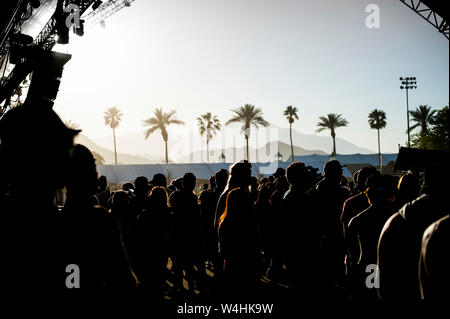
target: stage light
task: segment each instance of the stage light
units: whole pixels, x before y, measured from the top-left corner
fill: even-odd
[[[97,0],[97,2],[96,0],[92,6],[92,9],[95,11],[103,2],[100,0]]]
[[[412,89],[417,89],[417,86],[416,77],[408,77],[404,78],[400,77],[401,84],[403,84],[400,88],[400,89],[404,89],[406,90],[407,118],[407,125],[408,143],[408,147],[410,147],[410,135],[409,116],[409,104],[408,91]]]
[[[28,98],[35,99],[42,99],[51,102],[55,100],[59,90],[61,76],[63,72],[64,66],[71,58],[71,55],[50,51],[42,51],[36,56],[38,61],[33,70],[32,76],[32,80],[30,85],[27,100]]]

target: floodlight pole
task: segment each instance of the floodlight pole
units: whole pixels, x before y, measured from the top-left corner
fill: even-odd
[[[409,112],[409,102],[408,93],[409,89],[417,89],[417,86],[416,77],[400,77],[399,79],[401,82],[402,86],[400,86],[400,89],[404,89],[406,90],[406,94],[407,114],[407,126],[408,144],[408,148],[410,148],[410,131]]]

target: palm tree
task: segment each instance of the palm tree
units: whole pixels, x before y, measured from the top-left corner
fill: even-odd
[[[175,116],[176,111],[174,110],[168,113],[163,112],[162,108],[154,110],[154,117],[143,120],[144,126],[150,127],[145,131],[145,139],[147,139],[151,134],[157,130],[160,130],[163,139],[165,143],[165,159],[166,165],[168,162],[168,136],[167,127],[171,124],[183,125],[185,123],[182,121],[177,119]]]
[[[202,136],[206,133],[207,155],[207,161],[209,164],[209,142],[217,133],[221,128],[220,120],[216,117],[218,116],[214,116],[209,112],[208,112],[204,114],[197,118],[199,129],[200,135]]]
[[[340,127],[344,127],[348,125],[348,121],[341,117],[341,114],[336,114],[332,113],[327,115],[327,117],[322,116],[318,118],[321,120],[317,123],[318,128],[315,132],[320,132],[326,129],[329,129],[333,140],[333,150],[331,156],[332,158],[336,158],[336,146],[335,139],[336,135],[335,130]]]
[[[409,110],[409,115],[410,113],[412,119],[415,123],[414,125],[410,127],[409,132],[419,127],[420,127],[420,135],[423,136],[427,134],[429,130],[428,131],[428,126],[432,124],[434,120],[437,110],[433,110],[427,105],[420,105],[416,110],[410,111]]]
[[[368,118],[368,122],[371,129],[375,129],[377,130],[378,138],[378,149],[379,161],[380,173],[382,170],[382,163],[380,145],[380,129],[381,129],[385,128],[386,124],[386,113],[382,110],[374,109],[369,113]]]
[[[260,125],[266,127],[270,124],[262,117],[263,113],[261,109],[257,108],[253,105],[249,104],[245,104],[245,105],[235,109],[230,110],[235,114],[231,119],[226,122],[226,125],[229,125],[231,123],[238,122],[242,123],[242,131],[245,135],[246,143],[246,159],[249,160],[249,141],[250,129],[251,125],[255,126],[257,129]]]
[[[66,126],[67,127],[74,130],[79,130],[80,128],[80,126],[76,123],[70,120],[66,120],[68,121],[64,121],[64,123]]]
[[[105,163],[105,161],[103,157],[98,153],[94,151],[91,151],[92,154],[95,160],[95,163],[98,165],[104,165]]]
[[[115,129],[119,126],[120,122],[122,119],[123,114],[119,109],[115,107],[112,107],[107,109],[104,114],[105,125],[110,127],[113,131],[114,149],[115,161],[116,166],[117,164],[117,155],[116,144]]]
[[[292,135],[292,125],[294,122],[294,121],[299,119],[298,115],[297,114],[298,111],[297,108],[290,105],[291,106],[287,106],[283,113],[284,117],[285,115],[289,123],[290,131],[291,154],[292,161],[294,161],[294,149]]]

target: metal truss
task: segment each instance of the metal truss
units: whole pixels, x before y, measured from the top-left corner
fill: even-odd
[[[39,34],[34,40],[33,47],[44,50],[49,51],[53,48],[56,43],[55,37],[57,20],[61,14],[63,5],[73,4],[78,6],[81,16],[90,6],[95,0],[58,0],[58,4],[55,12]],[[0,104],[11,95],[17,87],[26,77],[32,70],[33,64],[27,59],[23,59],[22,63],[18,64],[2,82],[0,88]],[[6,51],[2,54],[2,55],[7,53]]]
[[[449,40],[449,28],[448,21],[442,17],[441,17],[434,11],[422,2],[423,1],[416,0],[399,0],[403,3],[432,25]]]
[[[101,21],[106,19],[120,10],[125,7],[129,7],[131,3],[136,0],[110,0],[103,3],[94,11],[90,12],[81,18],[88,23],[94,25]]]

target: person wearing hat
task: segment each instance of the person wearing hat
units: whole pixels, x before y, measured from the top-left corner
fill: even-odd
[[[62,249],[57,238],[58,221],[56,208],[53,203],[55,191],[63,187],[67,180],[68,164],[74,148],[73,139],[81,131],[68,128],[54,111],[36,98],[32,103],[28,98],[25,104],[10,110],[0,119],[0,177],[8,185],[8,192],[1,195],[0,208],[3,226],[0,237],[0,248],[3,262],[0,267],[2,288],[13,299],[16,293],[22,297],[27,291],[40,290],[44,287],[53,290],[64,285],[64,268],[59,268],[58,252]],[[32,280],[25,274],[30,273],[30,267],[35,275]]]
[[[285,169],[284,169],[280,167],[278,167],[275,172],[275,173],[272,174],[272,177],[273,175],[275,179],[282,176],[285,176]]]

